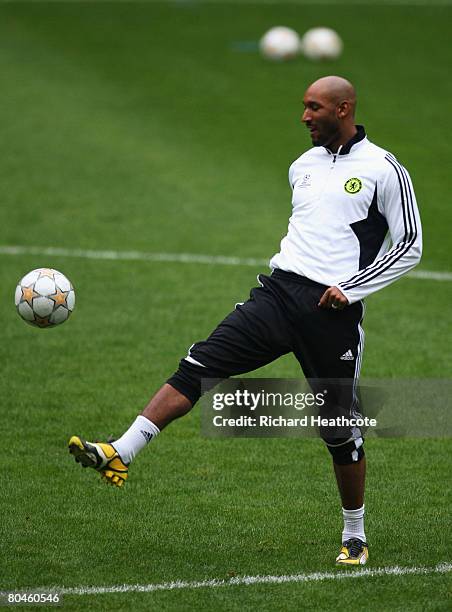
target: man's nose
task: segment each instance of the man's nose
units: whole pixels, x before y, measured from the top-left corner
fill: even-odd
[[[311,120],[311,117],[308,109],[305,109],[301,117],[301,121],[302,123],[306,123],[306,122]]]

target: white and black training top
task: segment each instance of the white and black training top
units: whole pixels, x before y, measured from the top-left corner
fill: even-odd
[[[287,234],[281,242],[280,252],[271,259],[269,267],[293,272],[325,285],[339,287],[351,304],[397,280],[419,262],[422,250],[422,235],[419,213],[413,188],[408,172],[392,154],[367,140],[363,126],[357,126],[357,134],[335,154],[323,146],[313,147],[294,161],[289,170],[289,181],[293,191],[292,204],[293,208]]]

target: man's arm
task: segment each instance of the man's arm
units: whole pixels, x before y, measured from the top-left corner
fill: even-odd
[[[408,173],[404,167],[400,165],[392,155],[388,154],[385,159],[388,165],[388,169],[379,188],[379,199],[381,210],[387,221],[393,247],[391,249],[368,266],[347,279],[337,283],[337,286],[329,288],[321,298],[319,305],[326,307],[343,307],[348,303],[353,303],[386,286],[400,278],[419,263],[422,251],[422,233],[420,217],[412,184]]]

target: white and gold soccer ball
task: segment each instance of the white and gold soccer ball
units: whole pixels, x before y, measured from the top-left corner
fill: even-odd
[[[55,269],[45,268],[39,268],[28,273],[22,278],[16,288],[15,295],[15,303],[18,313],[27,323],[42,328],[53,327],[66,321],[74,309],[75,303],[75,293],[72,285],[65,275]]]
[[[300,39],[298,33],[292,29],[284,26],[276,26],[267,31],[262,37],[259,44],[260,50],[263,56],[268,59],[278,61],[283,61],[295,58],[300,53]]]
[[[301,40],[301,51],[306,57],[312,60],[329,60],[336,59],[341,55],[343,48],[343,44],[342,40],[335,30],[325,27],[317,27],[309,30],[304,34]]]

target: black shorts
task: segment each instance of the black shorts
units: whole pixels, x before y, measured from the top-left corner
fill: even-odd
[[[167,382],[187,397],[194,404],[201,396],[201,378],[225,378],[255,370],[290,352],[295,355],[307,379],[348,379],[354,381],[350,403],[350,411],[357,413],[355,388],[359,375],[363,351],[364,335],[361,325],[364,309],[363,302],[357,302],[340,310],[319,308],[318,303],[327,287],[297,274],[276,269],[270,276],[258,275],[260,286],[252,289],[248,300],[240,304],[222,321],[207,339],[192,345],[187,356],[181,360],[179,369]]]

